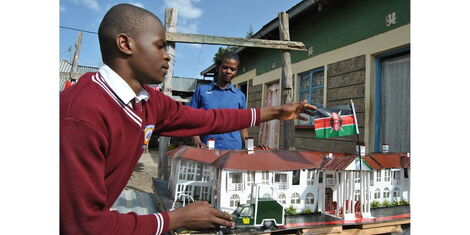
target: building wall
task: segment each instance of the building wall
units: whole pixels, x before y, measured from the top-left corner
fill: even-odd
[[[274,190],[271,196],[275,199],[279,201],[278,196],[281,192],[285,194],[286,203],[282,205],[286,208],[292,205],[295,207],[298,212],[302,211],[306,206],[313,210],[317,209],[318,197],[318,184],[311,185],[307,185],[307,170],[300,170],[300,180],[299,185],[292,185],[292,171],[269,171],[269,179],[268,186],[272,186]],[[236,193],[240,199],[240,204],[246,204],[251,194],[251,185],[248,185],[246,181],[247,177],[247,172],[245,171],[222,170],[221,179],[219,183],[221,187],[219,191],[221,200],[219,202],[217,206],[220,210],[232,213],[235,207],[230,207],[230,198]],[[228,178],[228,174],[233,173],[241,173],[243,174],[243,182],[244,186],[243,190],[227,190]],[[275,173],[287,174],[287,181],[288,185],[286,190],[280,190],[277,185],[273,183]],[[300,203],[298,204],[291,204],[291,197],[293,193],[298,193],[300,197]],[[255,171],[255,183],[262,184],[262,171]],[[314,197],[314,204],[305,204],[305,198],[308,193],[312,193]],[[258,193],[262,197],[264,193],[268,193],[266,188]]]
[[[312,47],[314,52],[310,55],[305,52],[299,52],[295,51],[291,52],[292,64],[357,42],[400,27],[410,23],[410,0],[360,0],[358,1],[338,1],[334,4],[326,4],[323,11],[311,13],[312,17],[299,20],[294,24],[289,24],[290,36],[291,41],[300,41],[304,43],[307,48]],[[245,72],[256,68],[256,76],[281,67],[281,50],[274,50],[260,49],[255,54],[241,55],[241,68],[245,67]],[[386,16],[395,11],[397,19],[396,24],[386,26]],[[243,69],[239,73],[243,73]]]
[[[366,151],[370,151],[374,142],[374,134],[375,116],[374,112],[375,100],[375,60],[378,55],[410,46],[410,24],[405,25],[365,39],[297,62],[293,62],[292,67],[294,75],[317,68],[323,67],[325,71],[325,83],[324,101],[326,106],[344,104],[353,98],[358,114],[361,141],[362,139],[366,144]],[[338,141],[328,141],[315,139],[313,130],[305,129],[296,129],[296,147],[300,149],[306,149],[328,151],[335,151],[354,152],[354,137],[336,138]],[[233,81],[235,84],[243,82],[249,81],[248,93],[250,97],[250,90],[255,86],[264,92],[265,86],[258,86],[279,81],[281,74],[281,68],[271,70],[258,75],[257,67],[236,77]],[[259,102],[248,102],[248,107],[262,107],[257,105],[261,105],[264,98]],[[253,127],[249,134],[257,132]],[[294,94],[297,94],[297,89],[294,85]],[[258,57],[253,56],[254,59]]]

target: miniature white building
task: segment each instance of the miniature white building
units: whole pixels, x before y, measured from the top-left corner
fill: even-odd
[[[173,159],[169,187],[172,196],[175,197],[182,193],[190,194],[197,200],[206,200],[222,211],[231,212],[240,204],[250,203],[251,197],[251,185],[255,183],[268,185],[259,194],[264,197],[269,196],[277,200],[286,208],[293,206],[299,213],[306,208],[346,219],[352,219],[359,215],[363,217],[370,217],[370,207],[373,200],[381,202],[388,199],[391,203],[396,200],[409,200],[409,158],[406,153],[373,153],[359,157],[353,154],[319,152],[321,151],[291,151],[283,150],[255,151],[252,155],[243,150],[235,151],[223,151],[199,149],[187,146],[183,146],[167,153]]]

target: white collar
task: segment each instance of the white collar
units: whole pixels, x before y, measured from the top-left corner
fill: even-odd
[[[126,104],[131,105],[130,101],[131,101],[135,98],[137,103],[143,100],[147,101],[150,95],[143,87],[136,96],[135,93],[130,86],[126,83],[124,79],[114,71],[108,66],[104,64],[99,70],[99,72],[103,77],[106,82],[109,86],[120,99]]]

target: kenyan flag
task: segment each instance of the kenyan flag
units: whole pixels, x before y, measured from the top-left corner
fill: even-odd
[[[350,105],[334,106],[332,107],[320,108],[315,111],[313,116],[316,138],[326,138],[342,136],[346,136],[355,134],[359,134],[355,112],[353,103]]]

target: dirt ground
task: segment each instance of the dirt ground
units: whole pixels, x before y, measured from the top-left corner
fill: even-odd
[[[158,155],[158,148],[152,148],[147,152],[143,154],[139,160],[129,181],[126,187],[139,190],[145,192],[149,193],[153,193],[152,181],[152,177],[156,177],[157,173],[159,156]]]

